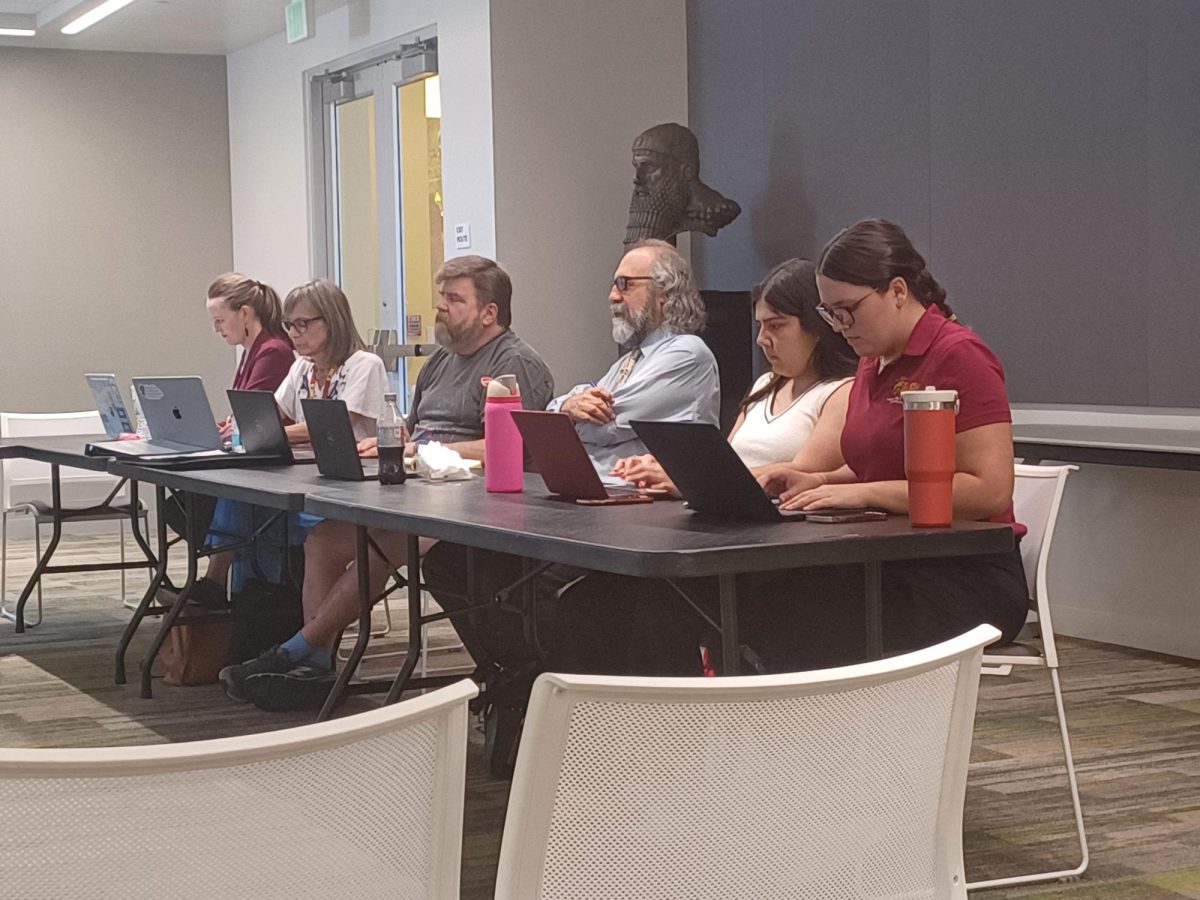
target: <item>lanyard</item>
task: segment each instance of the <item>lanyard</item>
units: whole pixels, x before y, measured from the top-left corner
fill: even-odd
[[[334,377],[337,371],[337,367],[333,367],[329,370],[328,377],[324,385],[324,389],[318,392],[318,384],[316,374],[316,368],[315,364],[310,369],[308,379],[308,397],[315,399],[330,399],[330,394],[333,387]]]

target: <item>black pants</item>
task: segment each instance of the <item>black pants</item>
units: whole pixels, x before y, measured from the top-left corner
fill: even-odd
[[[512,604],[499,609],[491,602],[498,592],[522,578],[524,561],[520,556],[476,549],[442,541],[436,544],[423,556],[422,571],[424,584],[444,611],[451,612],[473,609],[470,613],[454,616],[451,620],[466,648],[479,667],[496,666],[512,668],[538,661],[538,653],[526,638],[526,625],[519,606]],[[540,641],[552,640],[556,593],[578,576],[579,571],[563,566],[553,566],[538,575],[534,583]],[[468,553],[473,553],[475,582],[468,598]]]
[[[444,611],[474,610],[451,619],[477,666],[510,669],[537,664],[553,671],[580,673],[700,674],[699,640],[705,623],[658,580],[604,574],[562,565],[551,566],[536,576],[537,634],[546,658],[542,660],[527,639],[524,618],[512,608],[498,608],[490,603],[496,593],[522,577],[523,561],[519,556],[474,549],[475,582],[473,594],[468,598],[467,567],[468,547],[439,541],[425,556],[421,565],[425,584]],[[665,629],[670,631],[673,639],[664,643],[659,640]],[[573,613],[563,621],[559,613],[565,608]]]
[[[634,588],[611,576],[596,575],[587,587],[566,591],[557,606],[553,665],[560,671],[619,674],[700,675],[699,644],[707,644],[718,664],[719,641],[698,614],[662,581],[644,580]],[[740,640],[754,650],[768,672],[797,671],[856,663],[866,659],[865,620],[865,575],[861,564],[788,570],[739,576],[737,582]],[[1029,606],[1025,577],[1018,550],[1002,554],[893,562],[882,565],[883,632],[885,652],[901,651],[932,645],[987,622],[1002,631],[1002,643],[1012,642],[1023,623]],[[716,579],[688,579],[678,585],[718,622]]]

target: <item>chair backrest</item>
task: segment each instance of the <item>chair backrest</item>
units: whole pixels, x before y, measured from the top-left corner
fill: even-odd
[[[1047,564],[1067,476],[1079,467],[1073,465],[1051,466],[1015,464],[1014,502],[1014,517],[1029,530],[1021,541],[1021,554],[1030,596],[1036,605],[1045,661],[1050,668],[1057,668],[1058,660],[1049,603]]]
[[[67,435],[103,435],[104,431],[99,412],[93,411],[53,413],[26,413],[0,412],[0,438],[41,437]],[[51,481],[49,464],[21,458],[11,458],[0,463],[0,500],[5,508],[29,499],[48,499],[48,491],[44,489]],[[104,500],[118,480],[104,473],[63,468],[60,473],[64,505],[86,505]]]
[[[296,897],[425,898],[458,896],[467,734],[467,701],[478,692],[473,682],[463,681],[426,695],[368,712],[318,724],[254,735],[190,743],[118,748],[58,750],[0,750],[0,884],[6,897],[136,896],[186,898],[251,897],[290,899]],[[129,829],[152,840],[153,852],[132,854]]]
[[[503,835],[496,898],[617,899],[679,896],[856,898],[885,896],[965,898],[961,836],[962,810],[982,647],[1000,634],[986,624],[943,644],[886,660],[831,670],[782,675],[690,679],[544,675],[536,681],[528,710]]]

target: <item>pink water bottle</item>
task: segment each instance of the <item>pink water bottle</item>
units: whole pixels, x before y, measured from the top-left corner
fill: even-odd
[[[521,409],[521,397],[515,375],[503,375],[493,379],[484,379],[486,387],[486,400],[484,414],[484,437],[485,443],[484,464],[486,489],[490,492],[523,492],[524,449],[522,437],[512,417],[513,410]]]
[[[958,409],[957,391],[928,387],[924,390],[902,392],[904,425],[905,469],[908,486],[910,524],[920,527],[945,527],[951,524],[953,517],[953,480],[956,469],[956,436],[955,419]]]

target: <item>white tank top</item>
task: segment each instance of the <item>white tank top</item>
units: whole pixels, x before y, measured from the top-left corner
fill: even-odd
[[[771,411],[773,396],[769,394],[751,404],[747,409],[742,424],[731,440],[730,444],[749,468],[790,460],[809,437],[827,400],[837,389],[854,379],[847,378],[817,383],[811,386],[782,411],[773,415]],[[770,380],[772,373],[768,371],[756,381],[750,392],[758,391]]]

